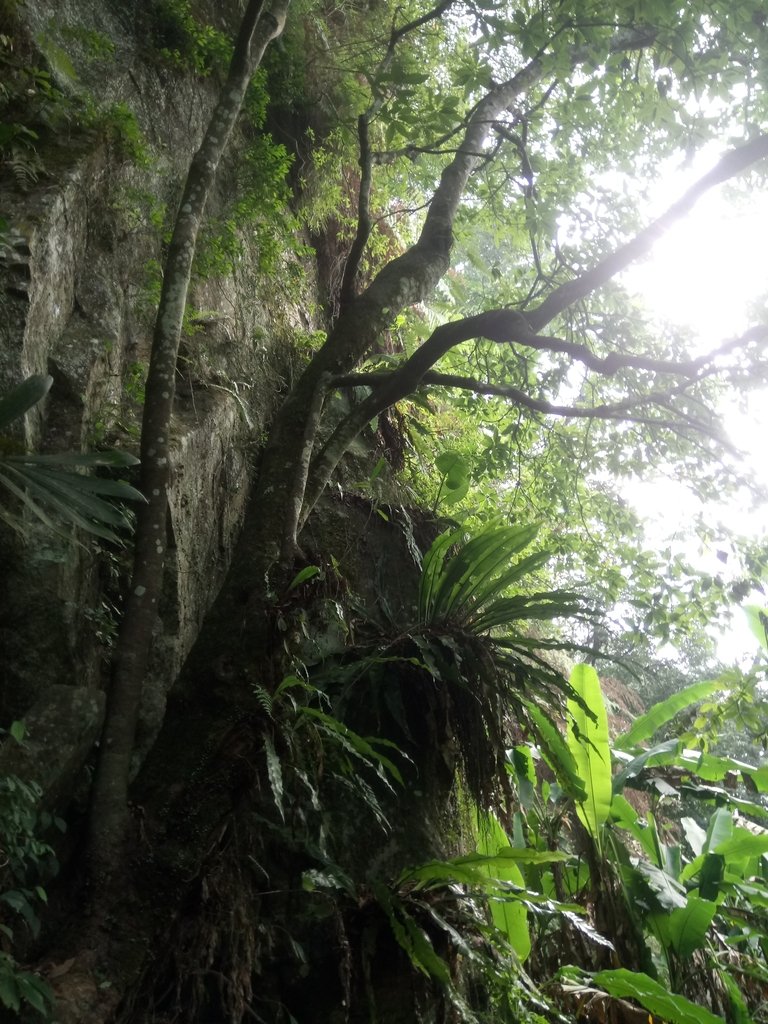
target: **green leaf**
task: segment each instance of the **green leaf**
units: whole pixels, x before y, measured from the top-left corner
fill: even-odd
[[[0,1003],[8,1009],[15,1011],[19,1011],[21,1004],[19,991],[15,974],[9,964],[9,960],[4,959],[0,961]]]
[[[696,821],[690,817],[682,817],[680,820],[684,831],[685,837],[694,855],[698,856],[703,852],[706,840],[706,833]]]
[[[680,745],[680,740],[672,739],[642,752],[627,763],[624,767],[613,779],[613,794],[620,794],[628,782],[637,777],[647,765],[650,760],[660,754],[678,752]],[[654,765],[659,763],[655,760]]]
[[[649,711],[637,718],[630,729],[616,739],[615,746],[622,749],[627,749],[649,738],[663,726],[672,720],[678,713],[691,705],[713,694],[728,688],[724,682],[717,680],[695,683],[653,706]]]
[[[428,937],[405,908],[400,900],[380,882],[373,882],[373,892],[388,917],[394,936],[417,970],[429,977],[433,977],[446,987],[451,985],[450,967],[435,951]]]
[[[714,902],[690,895],[685,906],[674,910],[669,914],[656,914],[651,916],[654,932],[667,948],[671,948],[680,957],[689,958],[695,951],[704,947],[709,929],[717,908]]]
[[[314,565],[310,565],[303,568],[294,576],[287,588],[286,593],[289,593],[306,581],[319,575],[321,571],[319,567]]]
[[[729,861],[755,857],[768,853],[768,833],[761,835],[756,835],[744,828],[738,827],[733,827],[731,836],[714,845],[710,843],[711,851],[725,858],[727,867]]]
[[[26,734],[26,729],[24,721],[15,720],[10,724],[9,732],[12,738],[18,743],[22,743]]]
[[[576,801],[581,802],[587,799],[587,791],[576,761],[568,745],[551,719],[541,711],[540,707],[529,701],[523,701],[532,730],[535,735],[543,757],[554,773],[563,791]]]
[[[643,877],[658,901],[659,905],[666,910],[672,910],[685,907],[686,903],[686,895],[684,887],[674,878],[665,871],[652,863],[644,861],[639,858],[633,858],[633,863],[636,871],[640,873]]]
[[[527,908],[518,901],[508,901],[492,901],[490,905],[491,916],[496,926],[505,936],[522,963],[526,960],[531,950],[531,940],[527,922]],[[477,852],[486,856],[495,857],[503,851],[511,850],[506,834],[494,814],[477,814]],[[486,870],[488,875],[524,888],[525,884],[521,870],[511,858],[504,858],[500,863],[487,861],[481,870]]]
[[[53,383],[52,376],[34,375],[27,378],[13,389],[0,400],[0,431],[22,416],[48,393]]]
[[[727,807],[718,807],[712,815],[708,825],[706,838],[703,853],[713,851],[731,837],[734,830],[732,815]]]
[[[613,798],[611,805],[611,823],[629,832],[640,845],[651,862],[658,863],[660,858],[656,829],[643,820],[623,795],[616,793]]]
[[[387,757],[374,748],[373,743],[381,743],[385,741],[374,739],[367,739],[359,735],[337,719],[315,708],[307,707],[300,707],[300,714],[312,718],[321,723],[330,732],[338,737],[345,744],[346,748],[352,751],[365,760],[376,762],[384,768],[402,785],[403,781],[401,773],[395,764]],[[388,747],[393,745],[387,742]]]
[[[681,996],[672,994],[644,973],[621,969],[602,971],[593,976],[593,982],[613,997],[635,999],[647,1010],[670,1024],[724,1024],[723,1019],[713,1014],[705,1008],[692,1002]]]
[[[567,702],[568,718],[567,741],[586,791],[586,799],[576,804],[577,814],[592,837],[600,844],[600,830],[610,813],[613,790],[607,714],[597,673],[590,665],[576,665],[571,673],[570,684],[579,699],[569,698]]]
[[[118,515],[119,525],[128,526],[128,520],[111,507],[101,502],[109,510],[104,517],[100,519],[100,510],[83,513],[86,500],[80,496],[76,499],[59,485],[51,485],[48,480],[41,481],[33,476],[19,471],[20,467],[12,466],[6,461],[5,468],[13,473],[21,483],[34,497],[30,497],[23,489],[12,482],[7,475],[0,473],[0,478],[5,486],[19,497],[26,505],[44,524],[56,530],[56,525],[40,507],[35,498],[41,501],[55,512],[61,521],[78,527],[84,531],[114,542],[119,542],[119,536],[103,524],[111,522],[116,525],[113,517]],[[87,518],[91,514],[95,518]]]
[[[766,652],[768,652],[768,607],[763,607],[752,604],[743,607],[751,631]]]
[[[56,465],[43,456],[11,456],[5,462],[35,469],[39,473],[44,472],[47,479],[58,480],[77,491],[88,492],[115,498],[125,501],[138,501],[146,503],[147,499],[141,492],[123,480],[113,480],[57,469]]]

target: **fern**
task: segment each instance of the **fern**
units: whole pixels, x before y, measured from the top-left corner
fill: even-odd
[[[27,142],[23,144],[12,144],[4,157],[4,161],[10,170],[18,187],[24,191],[29,191],[37,182],[44,170],[42,162],[33,146]]]

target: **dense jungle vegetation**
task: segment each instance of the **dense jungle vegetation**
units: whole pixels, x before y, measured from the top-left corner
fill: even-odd
[[[765,702],[767,545],[716,524],[705,503],[684,544],[654,550],[623,488],[637,477],[681,480],[702,502],[729,497],[745,504],[762,499],[721,424],[725,407],[768,385],[768,315],[761,295],[716,348],[703,352],[692,330],[657,323],[621,279],[703,195],[724,188],[742,205],[764,187],[768,140],[768,21],[762,0],[489,0],[200,3],[184,0],[75,4],[39,28],[33,0],[0,2],[0,261],[14,274],[25,262],[26,204],[78,166],[78,182],[101,181],[116,166],[131,178],[106,204],[125,248],[151,237],[155,255],[129,283],[148,354],[120,366],[121,414],[106,405],[73,447],[45,447],[47,413],[60,380],[22,341],[2,367],[0,486],[3,551],[34,552],[57,537],[60,562],[90,555],[102,581],[86,612],[98,629],[107,699],[102,732],[77,791],[47,799],[38,779],[13,771],[0,777],[0,1010],[8,1020],[313,1024],[584,1021],[757,1024],[768,1019],[768,779]],[[152,744],[139,744],[140,707],[168,610],[168,560],[182,521],[170,496],[184,470],[180,388],[233,402],[243,433],[245,500],[230,568],[164,701]],[[215,281],[230,281],[242,307],[299,308],[304,321],[280,325],[281,371],[259,355],[262,379],[212,371],[205,331],[224,317],[199,303]],[[745,599],[758,651],[750,668],[720,665],[712,638]],[[161,195],[167,123],[190,117],[192,161]],[[137,83],[152,76],[153,100],[134,110],[111,77],[131,39]],[[699,174],[662,213],[651,208],[657,180],[693,164]],[[35,740],[23,714],[3,723],[6,754]],[[700,571],[695,551],[719,552],[721,572]],[[33,303],[32,290],[16,279],[9,302]],[[250,354],[267,352],[262,333],[249,333]],[[103,8],[120,32],[93,29]],[[171,113],[158,97],[181,81]],[[730,259],[712,240],[712,263]]]

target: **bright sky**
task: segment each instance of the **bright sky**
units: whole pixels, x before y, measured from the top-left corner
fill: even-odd
[[[696,334],[698,351],[706,352],[768,315],[768,265],[765,240],[768,236],[768,189],[739,199],[728,195],[728,186],[721,186],[706,197],[656,245],[649,259],[623,275],[625,285],[642,295],[648,308],[660,319],[689,326]],[[629,485],[626,496],[649,523],[649,537],[660,542],[672,535],[681,538],[692,515],[700,507],[684,486],[665,482],[639,482]],[[746,414],[734,408],[724,410],[724,420],[731,439],[744,452],[753,475],[768,487],[768,390],[752,395]],[[661,212],[714,162],[716,152],[684,172],[664,176],[653,197],[653,216]],[[752,510],[734,504],[712,508],[712,521],[724,520],[737,531],[752,536],[764,535],[768,518],[764,510]],[[718,653],[725,661],[750,661],[758,646],[743,620],[737,616],[731,633],[718,639]],[[705,571],[718,571],[714,550],[695,559]],[[765,599],[757,594],[751,599],[764,605]]]

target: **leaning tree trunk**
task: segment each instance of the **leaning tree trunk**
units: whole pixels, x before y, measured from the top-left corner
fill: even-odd
[[[237,36],[228,76],[201,145],[190,166],[169,249],[154,334],[146,390],[141,439],[141,489],[147,500],[138,517],[131,583],[120,628],[98,764],[92,796],[89,844],[91,875],[97,890],[105,887],[120,865],[127,810],[127,788],[140,700],[157,613],[164,565],[170,453],[170,426],[180,336],[198,233],[219,163],[240,112],[249,82],[270,41],[281,33],[290,0],[274,0],[268,11],[264,11],[264,0],[250,0]]]

